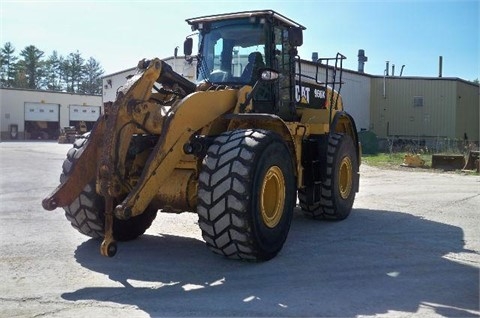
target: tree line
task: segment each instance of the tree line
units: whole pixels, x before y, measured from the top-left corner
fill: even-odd
[[[17,54],[15,49],[10,42],[6,42],[0,50],[0,87],[5,88],[19,88],[44,90],[88,94],[101,94],[102,90],[102,81],[101,76],[105,73],[99,62],[92,57],[86,61],[78,50],[65,56],[59,55],[57,51],[53,51],[50,56],[45,56],[45,52],[32,45],[27,46]]]

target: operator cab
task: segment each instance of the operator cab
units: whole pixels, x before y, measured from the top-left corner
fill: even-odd
[[[295,95],[295,63],[297,55],[297,47],[302,45],[302,31],[305,27],[272,10],[262,10],[200,17],[185,20],[191,25],[193,30],[199,32],[199,50],[197,58],[197,82],[207,82],[213,84],[238,88],[245,85],[254,85],[258,78],[260,68],[270,68],[280,72],[280,78],[276,83],[268,82],[262,84],[264,88],[258,90],[253,98],[254,112],[274,113],[285,119],[293,119]],[[185,47],[185,55],[191,55],[192,40],[188,37]]]

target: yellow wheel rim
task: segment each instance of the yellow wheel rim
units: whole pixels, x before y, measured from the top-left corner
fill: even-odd
[[[260,194],[260,202],[261,214],[264,224],[271,229],[278,225],[283,213],[283,209],[285,201],[285,180],[281,169],[277,166],[273,166],[268,169],[263,181]]]
[[[344,157],[341,162],[339,172],[339,189],[340,195],[342,199],[346,199],[349,197],[352,190],[353,178],[352,160],[348,157]]]

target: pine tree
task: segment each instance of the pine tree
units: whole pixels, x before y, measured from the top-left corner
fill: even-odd
[[[14,55],[15,49],[10,42],[6,42],[3,47],[0,51],[0,87],[13,87],[14,85],[16,73],[16,62],[18,58]]]
[[[58,55],[57,51],[54,50],[52,54],[48,58],[45,62],[45,66],[44,71],[45,75],[43,79],[42,88],[49,90],[57,91],[61,91],[64,89],[65,85],[63,81],[62,76],[61,66],[63,62],[63,57]]]
[[[80,52],[76,50],[76,53],[70,53],[66,59],[61,64],[61,68],[66,85],[66,91],[74,93],[78,92],[80,84],[82,80],[84,72],[83,68],[84,66],[84,60],[81,56]]]
[[[90,57],[88,61],[84,65],[84,74],[82,82],[80,86],[79,93],[92,94],[101,94],[102,90],[102,81],[101,76],[105,73],[101,67],[99,62],[92,57]]]
[[[101,77],[104,73],[100,63],[92,57],[85,61],[78,50],[74,53],[70,53],[66,58],[59,54],[55,49],[47,59],[43,59],[45,53],[32,45],[27,46],[20,53],[20,59],[15,54],[15,49],[10,42],[6,42],[0,50],[0,87],[26,88],[35,89],[43,89],[57,91],[66,91],[74,93],[97,94],[101,94],[102,90],[102,84]]]
[[[20,52],[20,56],[23,57],[18,64],[19,69],[23,70],[27,80],[27,88],[32,89],[39,89],[40,87],[41,79],[43,75],[43,70],[42,68],[44,63],[41,59],[45,53],[32,45],[30,45]]]

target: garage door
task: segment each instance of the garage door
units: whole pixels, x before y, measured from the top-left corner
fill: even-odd
[[[75,105],[71,105],[69,106],[70,112],[69,110],[70,121],[95,121],[99,118],[100,114],[100,106],[95,106]]]
[[[25,121],[37,121],[58,122],[59,120],[59,104],[33,103],[25,103]]]

